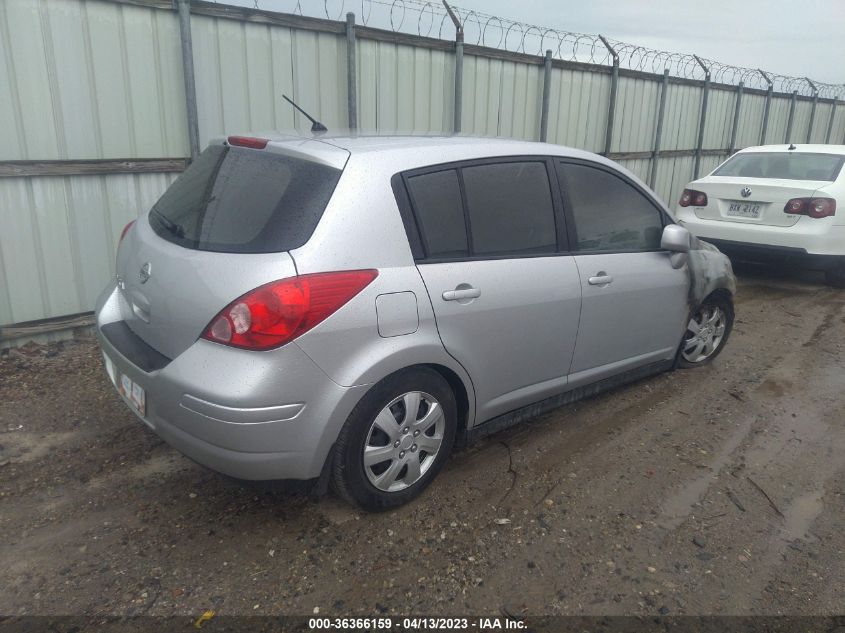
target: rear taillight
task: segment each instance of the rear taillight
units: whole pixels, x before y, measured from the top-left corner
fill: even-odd
[[[788,201],[784,208],[784,212],[788,214],[806,215],[813,218],[823,218],[835,215],[836,207],[836,203],[835,199],[829,198],[795,198]]]
[[[118,245],[119,246],[122,242],[127,233],[134,224],[136,220],[132,220],[127,224],[126,225],[122,230],[119,238]]]
[[[256,137],[230,136],[227,139],[229,145],[244,147],[255,149],[265,149],[268,143],[268,139]]]
[[[272,282],[257,288],[232,302],[213,319],[202,335],[204,339],[236,347],[254,350],[265,350],[281,346],[303,334],[330,316],[361,291],[377,277],[378,270],[357,270],[303,275]]]
[[[706,193],[690,189],[684,189],[679,201],[679,205],[682,207],[694,206],[699,207],[707,206],[708,200]]]

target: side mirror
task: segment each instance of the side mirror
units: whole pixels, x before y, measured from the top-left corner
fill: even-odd
[[[661,249],[670,251],[674,253],[686,253],[690,250],[691,236],[687,229],[677,224],[668,224],[663,231],[661,241]]]
[[[661,248],[671,252],[670,261],[673,268],[678,269],[682,267],[686,264],[691,244],[691,235],[687,229],[677,224],[669,224],[664,228],[661,239]]]

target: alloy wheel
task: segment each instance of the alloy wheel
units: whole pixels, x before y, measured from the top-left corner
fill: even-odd
[[[691,363],[700,363],[705,361],[713,355],[719,347],[725,335],[727,320],[727,316],[721,307],[714,305],[703,305],[689,321],[683,347],[682,355],[685,360]]]

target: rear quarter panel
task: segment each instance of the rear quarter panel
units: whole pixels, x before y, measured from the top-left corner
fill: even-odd
[[[320,223],[307,244],[291,252],[299,274],[339,270],[378,269],[380,274],[371,284],[333,315],[298,339],[297,344],[332,380],[343,386],[371,385],[395,372],[412,365],[433,364],[445,366],[459,376],[467,392],[470,405],[469,420],[473,421],[475,398],[471,380],[464,368],[446,352],[438,332],[428,292],[416,267],[389,179],[397,168],[353,154]],[[410,291],[416,298],[419,324],[414,332],[397,336],[383,336],[379,334],[376,304],[380,295]]]

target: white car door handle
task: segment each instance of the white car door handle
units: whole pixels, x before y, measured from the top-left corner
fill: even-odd
[[[607,285],[613,282],[613,277],[608,275],[604,272],[600,272],[595,276],[588,278],[588,283],[591,285],[597,285],[601,286],[603,285]]]
[[[458,301],[466,299],[472,299],[480,297],[481,291],[476,288],[468,288],[466,289],[457,289],[443,292],[442,297],[444,301]]]

